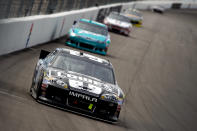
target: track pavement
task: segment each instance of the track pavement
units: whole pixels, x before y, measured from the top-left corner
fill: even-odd
[[[40,104],[35,101],[30,97],[28,92],[30,87],[33,71],[41,49],[52,50],[58,47],[62,47],[71,48],[64,45],[64,38],[31,48],[6,55],[0,57],[0,130],[11,131],[32,131],[37,130],[44,131],[71,130],[104,131],[123,131],[127,130],[132,131],[197,131],[197,94],[196,96],[197,88],[197,38],[197,11],[178,10],[168,11],[162,15],[150,12],[143,12],[144,16],[143,28],[133,28],[130,37],[123,36],[115,33],[111,33],[112,42],[107,56],[98,56],[109,59],[115,67],[116,77],[120,86],[126,94],[126,99],[120,117],[120,122],[115,125],[103,122],[78,115]]]

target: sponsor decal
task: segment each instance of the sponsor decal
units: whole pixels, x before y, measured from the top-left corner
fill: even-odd
[[[92,97],[82,94],[76,92],[70,91],[69,94],[71,96],[83,99],[89,101],[93,102],[97,102],[97,98]]]
[[[48,79],[44,78],[42,83],[45,84],[49,84],[50,82]]]
[[[76,80],[69,79],[69,84],[72,88],[76,88],[82,90],[86,90],[84,91],[90,92],[96,94],[100,94],[102,91],[101,87],[99,87],[99,86],[84,82]],[[87,81],[88,81],[87,77],[86,80]]]

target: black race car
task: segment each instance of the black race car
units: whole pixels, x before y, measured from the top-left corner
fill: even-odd
[[[42,103],[48,104],[63,109],[71,110],[80,113],[90,116],[109,121],[114,122],[118,120],[119,115],[122,105],[124,101],[124,95],[123,91],[119,87],[115,79],[114,72],[112,65],[109,61],[87,54],[80,52],[62,48],[58,48],[52,53],[42,50],[40,56],[35,69],[30,90],[31,95],[38,101]]]

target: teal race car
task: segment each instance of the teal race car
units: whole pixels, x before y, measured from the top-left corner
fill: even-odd
[[[74,21],[72,28],[69,31],[66,38],[66,45],[70,46],[84,50],[95,53],[106,55],[107,51],[111,41],[110,39],[110,35],[109,35],[107,26],[101,23],[99,23],[95,21],[85,19],[81,19],[78,21]]]

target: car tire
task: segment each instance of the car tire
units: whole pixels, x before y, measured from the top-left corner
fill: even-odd
[[[104,50],[107,55],[108,48],[104,48],[106,49]]]
[[[40,90],[42,79],[43,81],[43,73],[41,73],[42,75],[39,76],[39,79],[37,84],[36,85],[34,78],[36,77],[34,76],[32,80],[32,84],[30,89],[30,93],[33,98],[37,100],[40,94]],[[35,75],[35,74],[34,73],[34,75]],[[36,90],[35,91],[35,89],[36,89]]]
[[[34,79],[36,75],[36,67],[35,67],[32,79],[32,83],[29,91],[31,96],[32,96],[32,88],[34,87],[35,83],[35,79]]]
[[[66,45],[67,43],[67,42],[69,39],[68,33],[67,35],[66,33],[65,40]]]
[[[124,32],[125,37],[126,36],[129,36],[130,33],[128,32]]]

